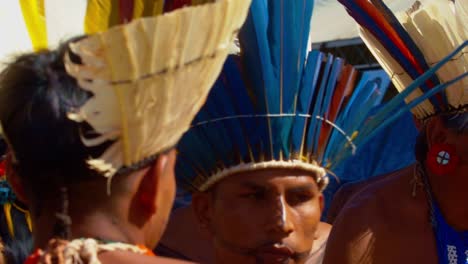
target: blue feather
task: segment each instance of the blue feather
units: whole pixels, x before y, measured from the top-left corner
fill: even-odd
[[[307,142],[307,148],[309,152],[315,153],[318,147],[318,140],[319,128],[322,122],[315,118],[320,114],[322,103],[325,93],[327,81],[331,70],[333,65],[334,59],[333,55],[329,54],[325,63],[323,70],[319,75],[320,85],[316,95],[313,99],[314,105],[311,113],[311,117],[308,130]]]
[[[468,41],[463,41],[465,42],[456,49],[435,65],[429,70],[419,77],[410,85],[406,89],[396,96],[384,107],[379,112],[373,120],[371,124],[366,125],[363,131],[373,131],[386,119],[390,116],[399,108],[406,98],[424,82],[437,72],[441,68],[455,56],[463,50],[468,45]],[[373,133],[369,133],[370,137],[372,137]],[[419,101],[416,102],[420,103]]]
[[[381,102],[390,83],[390,79],[383,70],[365,71],[346,106],[340,113],[335,123],[350,137],[353,132],[363,125],[371,109],[381,103]],[[334,130],[327,145],[327,148],[324,155],[324,160],[334,160],[335,156],[343,152],[343,149],[347,149],[351,155],[351,149],[345,146],[350,146],[348,141],[341,132]]]
[[[315,93],[324,55],[324,54],[316,50],[312,50],[309,54],[303,77],[301,87],[298,96],[296,114],[301,115],[308,115],[310,112],[312,97]],[[301,117],[296,117],[296,121],[293,126],[291,134],[292,140],[292,152],[298,153],[299,155],[303,155],[305,142],[306,126],[308,119]]]

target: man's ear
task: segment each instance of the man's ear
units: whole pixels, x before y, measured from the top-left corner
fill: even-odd
[[[197,192],[192,195],[192,205],[195,216],[202,231],[207,231],[211,234],[213,234],[212,226],[213,208],[213,194],[210,192]]]
[[[173,177],[174,175],[174,171],[176,159],[176,151],[173,149],[166,153],[160,154],[156,160],[156,174],[160,177],[164,176],[164,177],[168,176]]]
[[[324,202],[324,197],[323,193],[320,193],[319,200],[320,212],[323,213],[325,205]]]
[[[142,208],[146,219],[150,218],[154,214],[156,213],[157,208],[156,203],[156,199],[157,189],[159,182],[159,178],[157,172],[157,163],[156,161],[147,172],[143,176],[139,184],[138,189],[136,195],[136,201],[139,207]]]
[[[171,151],[166,154],[160,154],[149,169],[145,172],[137,186],[137,190],[132,202],[136,208],[140,208],[132,215],[132,221],[136,223],[139,227],[143,225],[153,216],[157,213],[158,207],[158,195],[165,186],[164,185],[165,179],[169,176],[173,176],[173,171],[175,163],[175,151]]]

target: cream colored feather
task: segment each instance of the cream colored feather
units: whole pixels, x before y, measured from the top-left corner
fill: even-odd
[[[458,34],[464,38],[464,39],[468,39],[468,0],[456,0],[455,3],[454,11],[456,14],[456,18],[458,26],[457,31],[458,29]]]
[[[413,39],[421,50],[429,64],[432,65],[440,61],[447,55],[466,40],[459,34],[457,20],[449,1],[435,1],[430,4],[416,11],[402,23]],[[466,72],[467,71],[468,63],[465,56],[460,55],[453,60],[449,62],[436,73],[442,82],[446,82]],[[457,107],[468,103],[468,80],[465,78],[451,86],[446,92],[450,105]]]
[[[455,7],[451,1],[434,0],[427,4],[415,6],[409,11],[395,15],[420,49],[429,65],[431,66],[440,61],[466,40],[466,30],[468,9],[466,5],[462,7],[463,3],[468,4],[468,0],[456,1]],[[361,27],[360,32],[361,36],[366,44],[385,70],[391,77],[394,84],[400,92],[404,90],[413,80],[393,58],[389,53],[374,37],[371,33]],[[449,62],[440,69],[437,74],[442,83],[446,82],[468,71],[468,56],[466,48],[457,58]],[[447,97],[450,105],[456,107],[468,104],[468,80],[465,78],[454,84],[446,90]],[[427,100],[412,109],[413,114],[420,119],[435,113],[434,106]],[[422,95],[422,91],[418,89],[407,98],[407,101],[412,101],[413,99]]]
[[[359,30],[362,38],[366,45],[382,67],[387,73],[390,77],[393,83],[399,92],[405,90],[413,81],[406,71],[397,63],[389,53],[372,34],[364,28],[360,28]],[[417,106],[411,110],[414,115],[418,118],[422,118],[435,111],[431,103],[427,99]],[[415,99],[419,97],[423,94],[421,90],[417,89],[406,98],[406,102],[408,103]]]
[[[67,72],[78,80],[80,86],[92,92],[94,96],[77,112],[68,114],[70,118],[78,122],[87,121],[101,137],[90,141],[83,139],[84,144],[91,147],[110,139],[116,140],[100,158],[89,161],[90,166],[109,177],[123,166],[130,166],[142,160],[176,145],[181,136],[188,128],[193,118],[203,104],[210,89],[217,77],[223,65],[234,37],[246,18],[251,0],[221,0],[214,3],[181,9],[158,17],[140,19],[124,26],[115,27],[103,33],[91,36],[79,42],[70,45],[71,50],[81,57],[83,64],[73,64],[66,55],[65,61]]]

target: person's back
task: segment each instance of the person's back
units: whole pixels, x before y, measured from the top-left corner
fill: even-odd
[[[419,2],[402,15],[394,15],[382,0],[357,2],[340,1],[360,25],[362,36],[374,55],[390,75],[401,96],[410,95],[405,106],[396,107],[402,109],[411,109],[420,132],[415,146],[416,166],[402,170],[366,187],[348,203],[334,223],[326,253],[324,263],[444,263],[465,264],[468,257],[468,210],[466,203],[468,196],[466,191],[468,164],[468,110],[466,59],[462,54],[468,45],[462,26],[464,21],[462,1],[432,1],[426,5]],[[391,122],[395,110],[387,112],[381,122]],[[404,50],[415,59],[415,64],[410,65],[407,57],[403,56]],[[430,82],[420,82],[425,78],[430,78]],[[394,33],[393,37],[388,38],[388,32]]]
[[[333,224],[336,219],[349,201],[352,201],[354,197],[364,190],[369,186],[384,180],[388,177],[393,177],[395,173],[389,173],[387,174],[378,176],[362,181],[347,183],[341,186],[338,190],[334,195],[331,203],[329,208],[327,212],[326,223]]]
[[[417,187],[413,195],[413,182],[418,183],[415,174],[415,166],[411,166],[385,176],[384,178],[367,185],[348,201],[335,220],[328,246],[333,251],[327,252],[327,263],[437,263],[437,254],[435,241],[432,231],[432,227],[428,217],[429,211],[424,189]],[[346,254],[339,254],[335,249],[347,247]]]
[[[23,54],[10,63],[0,75],[0,119],[3,133],[8,143],[12,171],[9,180],[17,196],[26,203],[31,213],[35,251],[25,262],[29,264],[40,263],[182,263],[178,261],[154,256],[152,250],[162,235],[175,195],[175,146],[204,101],[226,58],[235,33],[244,22],[251,1],[223,0],[193,8],[185,8],[166,15],[140,19],[98,34],[72,39],[55,49]],[[192,26],[202,23],[200,27]]]

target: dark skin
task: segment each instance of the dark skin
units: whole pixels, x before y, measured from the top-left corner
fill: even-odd
[[[426,192],[421,186],[416,188],[415,196],[412,195],[414,176],[414,166],[396,172],[392,175],[370,185],[353,197],[346,205],[336,220],[330,237],[325,256],[324,263],[425,263],[438,263],[436,242],[430,220],[430,214]],[[468,194],[465,187],[468,183],[466,175],[468,168],[468,132],[456,132],[446,128],[439,118],[435,117],[430,120],[426,128],[426,141],[429,148],[435,144],[447,143],[455,146],[457,154],[460,158],[460,162],[456,169],[448,175],[436,175],[428,171],[427,176],[432,188],[432,192],[440,207],[444,217],[448,224],[460,231],[468,230],[468,209],[466,205]]]
[[[164,234],[159,243],[158,246],[161,244],[170,249],[170,252],[176,253],[176,257],[187,259],[189,259],[198,263],[209,264],[215,263],[214,250],[210,236],[206,229],[201,229],[192,206],[187,206],[189,207],[180,208],[174,211],[171,216]],[[326,243],[332,226],[323,222],[319,222],[317,233],[318,239],[314,242],[312,251],[308,258],[306,263],[311,264],[319,263],[323,255]]]
[[[79,183],[69,187],[70,215],[72,220],[71,231],[71,239],[87,237],[138,245],[143,245],[149,248],[153,248],[159,240],[166,225],[175,195],[175,180],[174,176],[175,150],[165,154],[161,154],[151,167],[135,172],[127,176],[115,177],[112,182],[112,192],[110,197],[106,195],[106,183],[104,177],[90,181]],[[33,231],[35,247],[46,248],[47,243],[51,237],[52,228],[56,220],[54,216],[59,206],[57,200],[52,197],[47,197],[48,199],[39,204],[35,202],[29,204],[32,213]],[[99,254],[102,263],[187,263],[180,261],[156,257],[152,257],[126,251],[111,251]],[[14,188],[20,193],[24,193],[20,178],[12,179]],[[31,201],[30,196],[27,192],[24,201]]]
[[[355,195],[359,193],[369,185],[384,179],[393,175],[393,173],[389,173],[381,176],[371,178],[367,180],[363,181],[349,183],[345,184],[334,194],[332,202],[328,210],[326,222],[333,225],[336,218],[349,200]]]
[[[306,172],[300,170],[266,169],[232,175],[222,180],[208,192],[195,194],[193,198],[193,205],[199,224],[211,234],[215,251],[216,263],[305,263],[312,249],[314,243],[318,238],[318,226],[323,205],[323,196],[319,191],[315,180]]]

